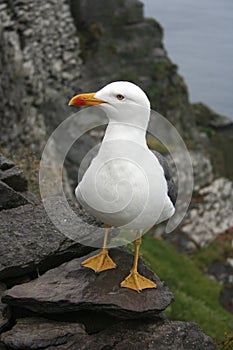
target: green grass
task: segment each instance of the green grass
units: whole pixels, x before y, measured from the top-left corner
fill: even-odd
[[[178,320],[192,322],[196,322],[206,334],[212,337],[218,343],[224,341],[225,331],[229,334],[233,329],[233,316],[220,306],[218,300],[221,289],[221,285],[204,277],[203,273],[199,270],[193,261],[183,254],[178,253],[174,248],[165,241],[154,239],[148,234],[143,237],[143,243],[141,249],[141,256],[147,263],[150,268],[158,274],[161,280],[164,280],[171,290],[175,295],[175,300],[167,309],[165,313],[170,320]],[[221,350],[225,347],[219,347]]]

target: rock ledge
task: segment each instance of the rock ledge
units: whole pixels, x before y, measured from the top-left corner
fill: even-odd
[[[14,287],[7,291],[3,297],[3,301],[11,305],[25,308],[38,313],[49,313],[54,314],[58,313],[75,312],[82,310],[100,311],[121,318],[138,318],[157,317],[172,301],[173,295],[165,284],[161,282],[158,276],[146,267],[142,261],[139,262],[139,272],[148,278],[152,279],[157,285],[157,289],[150,289],[144,290],[141,294],[126,288],[120,288],[120,282],[127,276],[132,265],[133,255],[126,250],[121,248],[114,248],[109,251],[110,255],[117,265],[116,269],[105,271],[98,274],[91,270],[80,266],[81,262],[93,254],[67,262],[56,268],[48,271],[41,277],[28,283],[21,284]]]

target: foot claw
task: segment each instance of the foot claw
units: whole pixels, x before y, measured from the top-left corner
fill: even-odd
[[[116,267],[116,265],[113,261],[108,254],[108,251],[105,249],[103,249],[100,253],[94,256],[89,258],[81,263],[82,266],[87,267],[92,269],[97,273],[98,273],[105,270],[112,269]]]
[[[137,272],[133,272],[131,271],[129,275],[121,282],[121,287],[129,288],[135,290],[140,293],[143,289],[152,288],[156,288],[157,286],[154,282],[141,275]]]

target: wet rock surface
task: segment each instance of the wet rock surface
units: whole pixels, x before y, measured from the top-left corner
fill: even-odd
[[[161,282],[157,275],[147,268],[141,260],[139,266],[139,272],[146,277],[154,281],[157,285],[157,289],[145,289],[142,294],[129,289],[120,287],[120,282],[128,275],[132,265],[133,259],[133,255],[124,249],[116,248],[110,250],[110,255],[117,265],[117,268],[97,274],[90,269],[85,268],[81,266],[81,262],[89,256],[83,258],[75,259],[47,272],[42,276],[35,280],[25,284],[18,285],[7,291],[2,300],[10,305],[20,306],[39,313],[62,313],[74,311],[85,310],[101,311],[122,318],[129,318],[152,317],[157,315],[163,311],[172,301],[173,295],[165,284]]]

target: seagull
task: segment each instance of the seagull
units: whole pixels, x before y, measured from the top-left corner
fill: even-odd
[[[89,258],[82,262],[82,266],[89,268],[97,272],[115,268],[116,264],[109,255],[107,247],[108,233],[110,227],[119,227],[135,231],[135,248],[133,265],[128,276],[121,283],[121,287],[132,289],[139,292],[144,289],[157,287],[155,283],[138,273],[138,260],[142,234],[153,226],[170,218],[175,213],[175,194],[172,181],[166,161],[160,154],[149,149],[146,140],[146,133],[150,116],[150,101],[142,89],[133,83],[125,81],[116,81],[105,86],[97,92],[87,93],[75,95],[68,103],[73,106],[94,106],[103,110],[108,118],[108,125],[98,153],[89,166],[75,190],[75,194],[78,201],[87,211],[105,224],[105,231],[102,249],[100,253]]]

